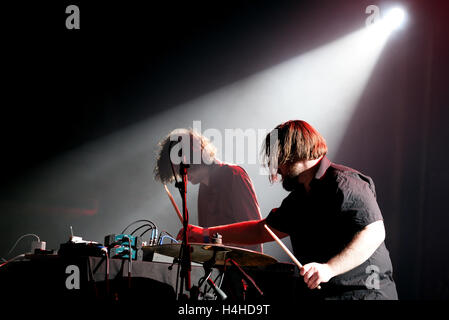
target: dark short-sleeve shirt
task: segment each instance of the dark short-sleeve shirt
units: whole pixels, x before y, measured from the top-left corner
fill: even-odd
[[[198,202],[198,222],[201,227],[209,227],[234,223],[238,222],[262,219],[256,194],[250,178],[245,170],[241,166],[224,163],[213,163],[210,168],[209,185],[201,184],[199,189]],[[239,245],[239,247],[256,251],[262,252],[262,245],[259,244],[255,245]]]
[[[311,262],[324,263],[341,252],[359,231],[375,221],[383,220],[376,198],[375,186],[371,178],[351,168],[331,163],[326,156],[319,162],[316,174],[310,184],[310,189],[307,193],[304,186],[299,184],[282,202],[280,207],[271,211],[266,220],[270,226],[289,235],[291,239],[294,254],[303,265]],[[313,295],[331,299],[397,299],[396,290],[392,275],[392,266],[389,253],[383,242],[373,254],[361,265],[345,273],[335,277],[325,284],[319,294]],[[307,289],[303,292],[316,291]]]

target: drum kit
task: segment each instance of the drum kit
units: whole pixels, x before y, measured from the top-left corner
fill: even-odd
[[[196,263],[203,264],[213,260],[214,262],[214,267],[223,266],[225,265],[227,260],[231,259],[241,266],[247,267],[258,266],[265,266],[271,264],[277,263],[276,259],[268,255],[251,250],[218,244],[204,243],[190,243],[191,251],[191,260]],[[143,252],[143,260],[151,260],[155,253],[166,256],[176,258],[180,257],[181,245],[182,244],[176,243],[151,246],[145,246],[142,248]]]
[[[171,243],[159,243],[142,246],[143,256],[142,260],[147,261],[155,261],[154,256],[163,256],[173,260],[173,264],[178,264],[178,278],[181,273],[181,278],[179,282],[183,283],[185,279],[182,278],[183,261],[187,255],[190,263],[195,263],[201,265],[204,270],[204,276],[200,278],[197,285],[190,286],[190,278],[186,284],[185,289],[190,292],[190,298],[195,300],[201,296],[200,290],[203,284],[209,284],[209,289],[213,289],[215,295],[214,299],[226,300],[226,295],[219,289],[227,267],[232,267],[239,272],[243,281],[253,286],[262,296],[263,293],[254,281],[243,269],[247,267],[262,267],[277,263],[276,259],[266,254],[244,248],[222,244],[221,235],[216,234],[210,239],[212,243],[188,243],[189,255],[185,253],[185,242],[177,242],[171,237]],[[181,223],[184,225],[184,216],[178,208],[174,200],[167,187],[165,185],[165,189]],[[184,290],[181,284],[178,296],[178,280],[176,289],[179,300]],[[214,282],[211,276],[215,270],[220,271]],[[215,284],[218,278],[221,278],[220,284]],[[205,296],[203,291],[203,297]]]
[[[245,267],[261,267],[277,263],[276,259],[268,255],[247,249],[211,243],[190,243],[191,255],[191,261],[198,264],[202,265],[204,270],[204,276],[199,279],[198,284],[191,287],[189,300],[195,300],[202,299],[225,300],[228,296],[220,289],[227,266],[233,266],[240,274],[242,280],[249,284],[263,296],[263,293],[252,278],[242,269]],[[142,247],[144,261],[153,261],[155,254],[173,258],[173,261],[180,261],[182,246],[181,242]],[[218,276],[213,281],[211,277],[214,270],[219,270]],[[211,288],[215,295],[206,294]],[[220,277],[220,284],[216,281]],[[203,292],[200,292],[201,288],[203,288]],[[207,283],[208,287],[204,284]]]
[[[161,244],[149,246],[143,246],[143,260],[152,261],[155,254],[166,256],[173,258],[173,263],[178,263],[180,272],[180,289],[178,294],[178,284],[176,288],[178,299],[183,295],[184,287],[190,292],[190,298],[194,299],[198,297],[200,288],[203,283],[209,284],[215,293],[216,297],[222,300],[226,299],[226,295],[215,284],[211,277],[214,267],[221,270],[219,277],[223,278],[225,269],[228,264],[234,266],[241,273],[243,282],[251,283],[256,290],[263,296],[263,293],[254,281],[241,267],[259,267],[277,263],[276,259],[268,255],[254,251],[242,248],[229,246],[222,244],[221,235],[216,234],[210,239],[212,243],[190,243],[187,239],[188,216],[186,202],[187,171],[188,165],[184,165],[181,161],[180,170],[182,181],[178,182],[173,165],[171,164],[174,176],[176,181],[175,186],[179,189],[183,203],[183,211],[179,210],[173,197],[165,184],[164,187],[170,201],[183,227],[182,232],[182,243]],[[200,280],[197,286],[190,287],[190,272],[192,261],[203,265],[205,275]],[[265,228],[270,235],[291,258],[300,269],[302,266],[282,242],[268,226],[264,225]]]

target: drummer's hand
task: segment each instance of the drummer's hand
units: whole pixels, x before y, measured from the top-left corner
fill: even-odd
[[[300,275],[304,276],[304,281],[307,285],[309,289],[313,289],[317,288],[320,283],[324,283],[329,281],[334,275],[332,270],[328,264],[310,263],[303,266],[300,270]]]
[[[188,224],[188,235],[189,239],[188,240],[192,242],[201,243],[203,242],[203,228],[198,226]],[[177,240],[182,240],[183,236],[183,228],[181,228],[177,236]]]

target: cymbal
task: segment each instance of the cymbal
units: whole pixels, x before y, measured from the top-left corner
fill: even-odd
[[[192,262],[203,263],[212,260],[215,251],[215,265],[217,266],[224,265],[226,260],[230,258],[236,262],[241,266],[262,266],[277,263],[277,260],[271,256],[254,251],[246,249],[222,245],[223,244],[194,243],[190,243],[191,251],[191,256]],[[180,242],[175,244],[165,244],[153,246],[142,246],[143,254],[143,261],[151,261],[154,254],[155,253],[171,257],[179,257],[181,248]]]

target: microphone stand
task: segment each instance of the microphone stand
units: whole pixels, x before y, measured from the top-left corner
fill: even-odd
[[[181,162],[180,167],[180,174],[182,178],[182,181],[176,183],[176,186],[179,190],[181,195],[183,207],[183,237],[181,247],[181,269],[180,276],[181,280],[180,285],[180,290],[179,294],[178,299],[182,299],[184,284],[186,290],[190,292],[191,286],[191,249],[190,245],[188,241],[188,216],[186,195],[187,193],[187,184],[188,180],[187,175],[187,168],[190,166]]]
[[[227,299],[227,295],[219,288],[211,278],[212,273],[214,265],[216,264],[216,255],[217,251],[215,248],[211,259],[203,263],[203,266],[205,273],[204,277],[200,279],[198,286],[200,289],[202,284],[206,281],[208,284],[213,290],[216,296],[221,300],[225,300]]]

